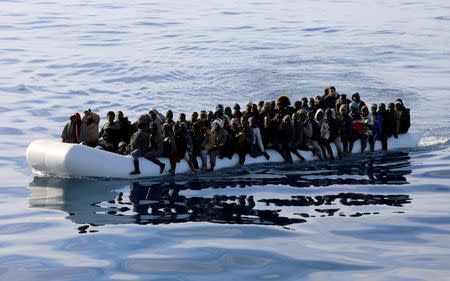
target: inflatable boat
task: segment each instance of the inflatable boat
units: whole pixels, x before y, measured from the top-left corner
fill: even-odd
[[[134,170],[133,163],[131,156],[126,156],[102,150],[92,148],[84,145],[63,143],[55,140],[42,139],[34,141],[28,146],[26,153],[26,159],[32,168],[34,173],[38,175],[71,178],[93,177],[131,179],[152,177],[169,174],[168,171],[170,166],[168,158],[160,158],[161,161],[167,165],[165,171],[161,174],[158,166],[144,158],[140,158],[140,168],[141,174],[137,175],[130,175],[130,172]],[[393,150],[403,148],[417,147],[423,133],[409,133],[388,140],[388,149]],[[263,156],[254,158],[247,155],[245,165],[258,163],[277,162],[285,162],[278,152],[269,149],[270,160],[266,160]],[[217,159],[215,169],[233,167],[239,165],[238,156],[236,153],[232,158]],[[181,160],[176,167],[176,173],[190,173],[191,171],[186,160]],[[310,151],[300,151],[301,155],[308,161],[317,159]],[[354,145],[353,154],[360,150],[360,143],[358,139]],[[376,142],[375,150],[381,150],[381,142]],[[299,160],[296,155],[292,155],[294,161]],[[334,145],[332,145],[336,157],[337,155]]]

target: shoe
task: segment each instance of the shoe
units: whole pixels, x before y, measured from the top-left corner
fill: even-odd
[[[162,163],[160,166],[160,174],[162,174],[165,168],[165,164]]]
[[[266,153],[264,150],[263,155],[267,161],[268,159],[269,161],[270,157],[267,152]]]
[[[170,169],[169,172],[170,174],[175,175],[175,171],[172,169]]]

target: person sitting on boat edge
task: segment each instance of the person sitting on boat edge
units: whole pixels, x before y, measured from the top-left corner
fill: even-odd
[[[366,106],[361,107],[361,117],[363,122],[362,125],[361,136],[362,134],[361,141],[361,148],[362,146],[361,152],[365,152],[364,151],[367,145],[366,143],[368,139],[368,141],[370,146],[370,151],[372,152],[374,151],[373,136],[373,123],[374,125],[373,117]]]
[[[336,119],[336,114],[333,108],[327,108],[325,111],[325,118],[328,124],[330,133],[329,142],[330,143],[334,143],[335,146],[337,151],[338,157],[340,159],[342,159],[342,144],[340,134],[340,128],[338,123]]]
[[[260,129],[257,122],[257,118],[255,117],[251,117],[248,119],[249,127],[251,128],[252,132],[250,151],[250,156],[254,158],[256,157],[263,156],[269,161],[270,157],[266,151],[264,146],[263,144],[262,137],[260,131]]]
[[[70,119],[65,125],[61,134],[61,141],[67,143],[80,143],[84,142],[88,140],[88,133],[86,124],[82,120],[80,114],[77,112],[71,115],[69,119]]]
[[[320,146],[324,160],[334,160],[334,157],[333,152],[330,145],[330,134],[331,136],[330,126],[329,122],[327,118],[325,118],[325,114],[323,110],[319,108],[316,112],[315,117],[315,121],[317,124],[319,128],[319,134],[318,143]]]
[[[167,123],[166,122],[163,126],[163,140],[164,152],[164,156],[169,158],[170,164],[170,168],[169,172],[173,175],[175,174],[176,165],[177,161],[177,147],[175,138],[173,132],[172,126]]]
[[[224,130],[222,126],[223,124],[222,120],[218,119],[217,119],[213,121],[212,126],[212,131],[213,145],[211,149],[210,150],[210,166],[211,164],[210,170],[213,171],[216,163],[216,159],[217,155],[223,154],[228,133]]]
[[[148,133],[143,130],[147,124],[142,123],[138,123],[138,131],[134,133],[132,137],[130,142],[131,150],[131,155],[133,158],[134,170],[129,174],[132,175],[140,174],[139,163],[138,157],[143,157],[147,159],[160,166],[160,173],[164,171],[165,164],[161,163],[159,160],[151,156],[155,155],[153,152],[149,154],[149,141],[150,139]]]
[[[392,102],[388,104],[387,112],[389,123],[390,131],[388,131],[388,137],[394,136],[394,138],[398,138],[398,128],[396,120],[397,119],[396,116],[395,106],[393,102]]]
[[[403,134],[407,133],[410,127],[410,109],[405,107],[402,100],[401,99],[397,99],[394,104],[395,104],[395,108],[397,125],[397,130],[398,134]]]

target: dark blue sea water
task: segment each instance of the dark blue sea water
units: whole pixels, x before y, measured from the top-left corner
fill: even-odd
[[[100,1],[11,1],[0,1],[0,280],[448,280],[450,273],[450,47],[450,6],[447,1],[161,1],[104,2]],[[176,113],[215,108],[216,103],[231,104],[273,99],[280,94],[288,94],[293,99],[318,95],[328,85],[334,85],[340,93],[360,92],[366,103],[392,101],[400,97],[412,111],[412,131],[425,132],[418,148],[355,156],[343,161],[286,165],[259,165],[220,171],[214,174],[182,175],[137,181],[45,178],[34,177],[25,159],[25,149],[31,141],[42,138],[57,138],[70,113],[90,108],[104,116],[108,110],[121,110],[132,119],[154,107],[163,112],[170,108]]]

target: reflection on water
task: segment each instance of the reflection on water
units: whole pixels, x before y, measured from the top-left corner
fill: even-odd
[[[134,182],[81,179],[35,178],[30,185],[31,195],[29,202],[31,207],[61,210],[69,214],[67,218],[80,225],[79,229],[81,234],[98,225],[131,223],[138,224],[162,224],[186,222],[207,222],[227,224],[255,224],[284,226],[305,222],[310,218],[317,217],[344,216],[357,217],[365,215],[375,215],[388,208],[400,208],[412,201],[408,194],[369,194],[356,191],[332,193],[328,188],[325,193],[319,188],[314,189],[314,194],[301,194],[304,190],[297,187],[323,187],[333,185],[355,185],[355,189],[361,185],[386,184],[399,185],[408,183],[406,177],[410,172],[410,158],[407,152],[393,152],[386,154],[375,154],[370,157],[356,157],[349,160],[324,163],[314,162],[305,164],[268,166],[257,165],[248,167],[244,170],[227,170],[211,174],[188,176],[167,177]],[[238,195],[228,195],[220,194],[222,188],[232,189],[237,187]],[[254,187],[258,190],[251,194],[243,187]],[[279,192],[282,187],[285,192]]]

